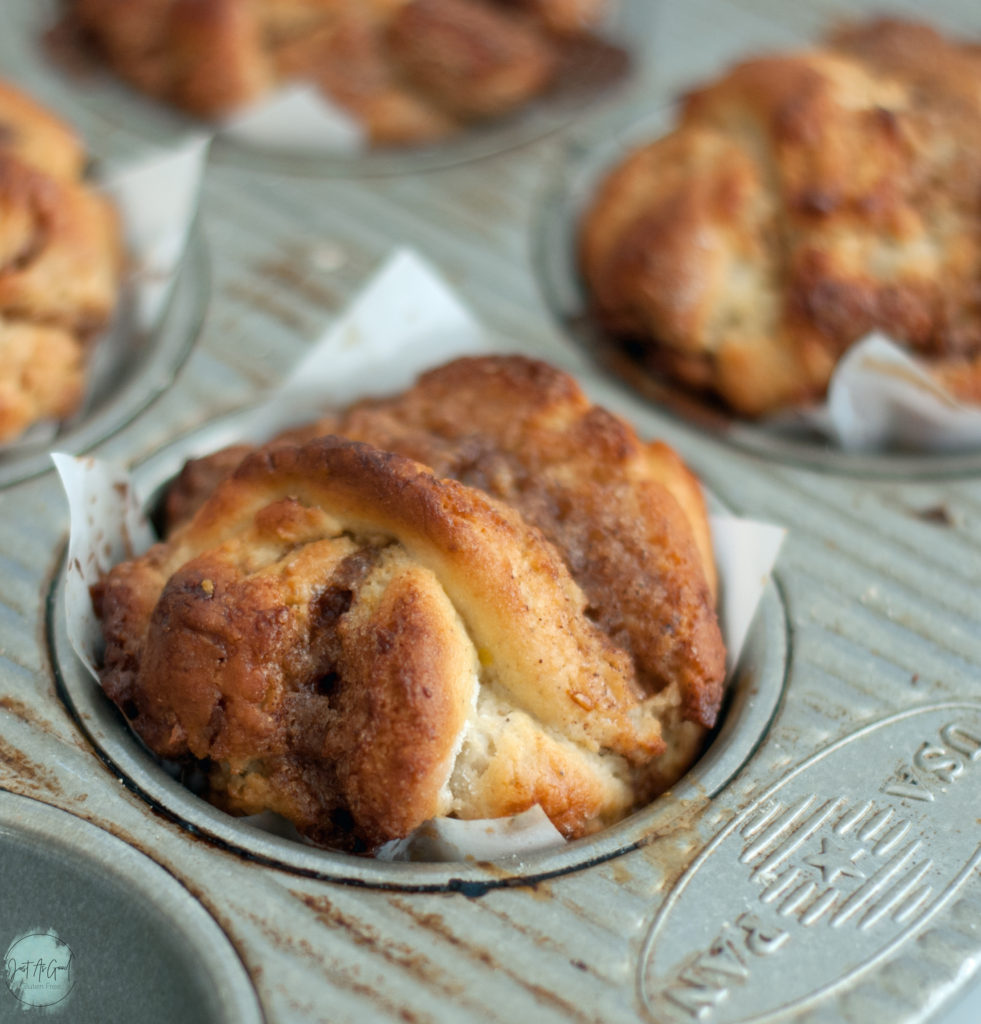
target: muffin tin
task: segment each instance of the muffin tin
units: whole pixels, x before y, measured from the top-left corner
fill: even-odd
[[[211,1019],[286,1021],[793,1021],[908,1022],[938,1019],[944,1003],[967,985],[981,958],[978,797],[981,787],[981,479],[978,454],[950,460],[846,459],[831,451],[781,451],[648,403],[601,369],[549,312],[534,269],[558,242],[543,230],[543,204],[573,140],[568,130],[477,160],[378,176],[259,165],[224,152],[209,167],[201,196],[201,234],[184,272],[195,285],[177,350],[190,349],[179,369],[78,446],[134,465],[150,487],[173,472],[182,435],[199,447],[226,441],[236,425],[218,414],[251,404],[295,363],[396,244],[413,246],[435,263],[504,346],[544,358],[576,373],[594,399],[677,447],[725,506],[790,529],[715,743],[677,789],[609,832],[553,853],[487,864],[382,864],[315,850],[224,817],[182,789],[141,748],[67,649],[60,598],[67,513],[56,476],[37,465],[29,479],[4,480],[0,525],[0,790],[3,835],[20,858],[26,829],[55,891],[91,868],[93,848],[118,865],[119,907],[153,889],[179,900],[150,930],[161,942],[174,929],[200,951],[197,981],[221,994]],[[824,3],[791,9],[762,0],[672,2],[657,5],[648,93],[652,110],[666,105],[681,82],[742,51],[807,39],[836,8]],[[148,143],[83,106],[38,59],[26,64],[24,4],[0,15],[0,67],[68,115],[79,110],[95,150],[136,150]],[[50,903],[35,903],[32,920],[10,924],[5,950],[22,930],[60,928]],[[94,1000],[115,980],[69,941]],[[950,0],[936,14],[950,25],[980,30],[973,7]],[[111,920],[101,919],[83,939],[84,948],[110,948]],[[600,134],[614,124],[600,111],[588,130]],[[193,338],[207,291],[207,318]]]
[[[71,1020],[123,1020],[138,1011],[139,1020],[164,1024],[178,1019],[201,1024],[261,1024],[262,1015],[246,972],[226,937],[190,894],[157,865],[107,833],[67,813],[5,791],[0,794],[0,839],[5,891],[4,912],[5,986],[0,989],[0,1018],[13,1020],[19,1012],[42,1011]]]

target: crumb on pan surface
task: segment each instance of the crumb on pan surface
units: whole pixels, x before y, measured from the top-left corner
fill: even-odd
[[[0,441],[10,441],[40,419],[62,419],[74,412],[83,395],[86,342],[107,322],[116,303],[121,265],[121,245],[118,221],[110,204],[83,181],[84,151],[72,130],[24,94],[0,81],[0,355]]]
[[[373,142],[389,144],[432,142],[453,133],[468,121],[505,114],[522,106],[551,86],[566,41],[587,31],[605,10],[605,0],[68,0],[67,10],[114,70],[137,88],[197,115],[211,118],[225,116],[255,101],[284,80],[307,79],[360,120]]]
[[[166,538],[140,558],[115,566],[100,586],[99,603],[106,645],[102,685],[151,749],[163,757],[207,761],[211,800],[236,813],[276,810],[316,843],[367,853],[439,814],[469,819],[508,816],[538,804],[567,838],[593,833],[671,785],[695,758],[720,709],[725,655],[714,609],[715,578],[703,499],[697,483],[670,448],[642,443],[627,424],[589,403],[570,376],[520,356],[456,360],[429,373],[400,397],[365,402],[255,450],[239,447],[189,463],[168,494]]]
[[[628,155],[602,182],[580,225],[579,262],[597,316],[610,332],[627,340],[649,370],[716,398],[741,415],[755,416],[822,397],[835,364],[848,347],[872,330],[880,330],[921,356],[958,396],[972,401],[981,390],[981,56],[981,46],[946,38],[924,24],[883,18],[840,26],[820,48],[750,59],[684,97],[676,129]]]

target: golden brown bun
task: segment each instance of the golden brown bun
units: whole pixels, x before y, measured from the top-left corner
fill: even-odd
[[[69,416],[80,402],[84,387],[84,368],[83,349],[75,336],[60,328],[0,319],[0,439],[13,439],[29,425],[43,419],[60,419]]]
[[[569,376],[528,359],[492,357],[457,361],[430,373],[399,399],[365,403],[243,457],[239,448],[188,465],[167,501],[178,524],[147,556],[115,567],[104,583],[100,605],[107,645],[103,685],[157,754],[209,760],[213,800],[239,813],[276,809],[317,842],[369,850],[438,814],[477,819],[512,814],[539,803],[565,836],[582,836],[612,821],[676,780],[696,756],[721,700],[724,653],[699,548],[707,526],[700,491],[677,457],[661,445],[644,446],[627,426],[589,403]],[[326,427],[372,443],[316,434]]]
[[[290,20],[278,13],[274,60],[278,75],[285,78],[311,79],[327,95],[351,112],[365,128],[370,139],[377,143],[405,144],[434,142],[450,134],[461,127],[451,113],[407,85],[394,63],[387,36],[392,20],[397,18],[401,4],[377,0],[365,5],[340,4],[332,17],[319,16],[319,20],[303,19],[305,26],[301,32],[296,10]]]
[[[404,454],[432,467],[436,473],[479,488],[513,506],[555,544],[591,603],[591,615],[635,659],[644,686],[653,689],[679,681],[690,717],[711,726],[722,698],[723,656],[714,610],[715,571],[704,503],[699,486],[675,453],[663,443],[644,444],[627,423],[589,402],[573,378],[541,362],[518,357],[483,357],[457,360],[422,376],[416,386],[398,399],[360,404],[340,418],[329,418],[316,427]],[[651,617],[673,622],[670,630],[651,630]]]
[[[7,357],[0,361],[0,440],[11,440],[37,420],[69,416],[81,399],[84,342],[108,321],[115,305],[120,275],[121,249],[118,220],[110,204],[82,181],[83,155],[77,139],[68,127],[9,86],[0,84],[0,343]]]
[[[717,397],[739,413],[753,416],[823,396],[834,365],[848,347],[874,328],[885,332],[927,359],[966,396],[978,389],[947,369],[977,362],[981,346],[981,304],[978,300],[981,230],[981,49],[945,39],[925,26],[890,19],[841,28],[822,49],[750,60],[685,98],[677,130],[629,155],[603,182],[581,225],[581,266],[599,315],[613,333],[628,338],[650,368]]]
[[[605,14],[612,6],[609,0],[511,0],[512,6],[519,7],[538,18],[553,31],[565,34],[579,34],[596,26]]]
[[[35,101],[6,83],[0,80],[0,149],[13,154],[20,160],[59,180],[77,180],[83,173],[85,161],[84,149],[74,131]]]
[[[190,112],[211,118],[223,115],[260,96],[273,83],[272,69],[261,47],[261,24],[253,14],[252,3],[234,0],[73,0],[69,8],[83,30],[93,38],[107,62],[124,78],[138,88]]]
[[[660,442],[643,443],[628,424],[589,402],[572,377],[540,361],[509,356],[462,358],[422,375],[415,386],[396,398],[369,401],[285,434],[273,444],[300,444],[327,433],[343,436],[412,458],[431,467],[440,476],[460,480],[512,505],[556,545],[580,586],[608,619],[610,629],[641,663],[644,686],[653,689],[681,680],[688,715],[707,727],[713,725],[721,702],[724,654],[714,613],[717,581],[704,498],[697,480],[671,448]],[[166,519],[172,529],[189,519],[248,449],[238,446],[188,463],[167,495]],[[648,628],[652,616],[673,618],[672,630],[655,634]]]
[[[602,13],[598,0],[376,0],[70,0],[72,16],[119,75],[146,92],[200,116],[216,119],[237,111],[285,79],[308,79],[362,122],[373,142],[396,144],[431,142],[454,132],[466,121],[504,114],[521,107],[552,84],[558,50]]]
[[[554,75],[555,55],[535,30],[492,6],[467,0],[415,0],[402,8],[389,29],[389,45],[399,70],[414,87],[452,115],[467,119],[504,115],[544,90]]]

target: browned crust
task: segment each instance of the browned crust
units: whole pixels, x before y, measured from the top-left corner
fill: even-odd
[[[285,39],[274,48],[277,72],[284,77],[310,78],[326,94],[353,114],[374,142],[388,144],[417,144],[437,141],[459,129],[460,125],[451,112],[421,93],[409,88],[394,65],[384,29],[394,14],[369,7],[346,10],[301,34]]]
[[[321,755],[337,767],[338,779],[349,812],[369,845],[409,833],[439,807],[439,792],[451,769],[454,743],[465,722],[470,694],[450,685],[437,685],[444,679],[457,684],[456,675],[473,671],[473,666],[461,659],[461,642],[455,631],[442,628],[446,599],[432,579],[414,569],[385,590],[377,607],[361,615],[359,606],[341,620],[339,634],[346,657],[347,686],[340,690],[334,709],[343,727],[327,731]]]
[[[212,764],[212,797],[232,811],[278,810],[318,842],[368,850],[435,815],[500,816],[539,803],[566,836],[592,832],[672,783],[694,757],[719,708],[724,656],[701,552],[710,560],[703,498],[694,478],[668,447],[643,444],[628,426],[590,404],[571,377],[521,356],[457,360],[429,374],[399,398],[368,402],[243,456],[241,446],[187,466],[168,501],[181,523],[143,558],[115,567],[102,587],[101,607],[107,648],[102,684],[154,751],[170,757],[194,757]],[[328,426],[390,446],[391,450],[332,435],[306,440]]]
[[[0,362],[0,442],[13,439],[38,420],[67,418],[83,398],[84,342],[108,321],[116,302],[121,270],[121,244],[118,220],[108,201],[79,179],[83,169],[83,154],[76,135],[55,117],[5,83],[0,83],[0,343],[5,357]]]
[[[572,377],[539,361],[511,356],[461,359],[423,375],[415,387],[397,398],[365,402],[283,439],[300,440],[330,432],[366,442],[426,463],[439,475],[460,480],[512,505],[556,546],[604,630],[636,660],[641,684],[653,691],[680,680],[688,716],[711,728],[722,701],[725,654],[714,608],[716,581],[705,503],[698,482],[668,445],[643,443],[629,425],[590,403]],[[171,500],[186,513],[199,505],[215,480],[241,453],[236,449],[191,465]],[[206,484],[195,489],[191,474],[202,474]]]
[[[116,212],[106,199],[81,182],[60,182],[0,151],[0,209],[5,213],[0,224],[0,252],[6,257],[0,268],[0,310],[10,318],[59,325],[83,337],[106,323],[116,301],[121,264],[120,232]]]
[[[490,4],[475,3],[470,0],[417,0],[402,7],[389,27],[388,40],[391,53],[402,74],[415,87],[451,113],[465,119],[499,116],[519,107],[544,90],[555,72],[555,56],[549,43],[533,26],[524,24]]]
[[[68,9],[117,72],[138,88],[200,116],[220,118],[260,95],[273,82],[272,68],[261,48],[260,24],[252,13],[253,4],[238,0],[73,0]]]
[[[593,0],[367,0],[69,0],[70,14],[116,72],[140,89],[199,116],[216,119],[234,113],[284,79],[310,80],[362,121],[373,141],[388,144],[432,142],[460,129],[463,123],[512,112],[546,90],[555,76],[558,56],[599,19],[604,4]]]
[[[165,534],[169,534],[175,526],[189,521],[200,506],[222,480],[231,474],[247,454],[254,450],[252,446],[242,444],[230,446],[204,458],[189,460],[168,487],[164,498],[162,511]]]
[[[687,96],[676,131],[628,156],[603,182],[582,223],[580,261],[600,317],[612,332],[630,337],[632,348],[645,349],[647,367],[719,397],[736,412],[752,416],[822,396],[836,361],[851,344],[873,329],[882,330],[942,368],[981,350],[981,302],[977,279],[981,256],[981,96],[974,84],[981,73],[981,50],[943,38],[928,27],[892,19],[859,24],[839,31],[825,48],[747,61]]]
[[[77,180],[84,170],[85,156],[83,147],[76,133],[66,124],[30,97],[4,82],[0,81],[0,148],[15,155],[18,159],[60,180]]]
[[[345,537],[334,537],[325,515],[288,499],[260,510],[243,544],[235,540],[193,558],[167,577],[159,572],[159,549],[146,559],[119,566],[105,581],[101,601],[107,640],[105,686],[153,750],[167,757],[207,759],[212,765],[213,798],[235,813],[277,810],[313,838],[359,849],[405,833],[433,814],[449,768],[446,755],[465,718],[469,694],[458,689],[468,679],[460,664],[459,626],[446,613],[446,599],[422,571],[373,547],[362,549]],[[255,546],[266,550],[256,563]],[[346,827],[353,815],[358,828]]]
[[[683,465],[665,445],[645,445],[628,424],[589,402],[573,378],[541,362],[519,357],[482,357],[458,360],[429,373],[401,399],[357,407],[335,425],[336,432],[403,453],[508,502],[555,544],[587,599],[598,624],[635,660],[642,683],[653,690],[680,681],[690,716],[711,726],[723,697],[724,657],[709,580],[715,583],[704,502]]]
[[[245,459],[183,531],[173,538],[163,570],[180,565],[242,528],[266,505],[287,496],[311,506],[327,508],[348,533],[392,536],[420,564],[436,575],[480,650],[493,661],[499,682],[520,705],[548,724],[561,724],[585,702],[593,714],[573,727],[578,739],[628,755],[640,748],[655,751],[662,745],[656,719],[634,718],[626,711],[637,698],[629,663],[582,618],[583,599],[553,548],[513,512],[475,489],[434,476],[426,467],[397,455],[333,436],[303,445],[257,452]],[[509,633],[523,622],[524,632]]]
[[[82,347],[73,335],[56,327],[4,321],[0,320],[0,439],[16,437],[26,425],[45,419],[61,419],[70,415],[80,402],[84,386],[84,363]]]

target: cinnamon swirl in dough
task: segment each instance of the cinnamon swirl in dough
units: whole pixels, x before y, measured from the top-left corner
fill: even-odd
[[[254,0],[69,0],[68,10],[117,72],[140,89],[203,117],[222,117],[243,107],[285,79],[309,79],[363,123],[371,139],[378,143],[420,143],[442,138],[472,120],[505,114],[522,106],[549,87],[569,40],[594,25],[604,9],[601,0]]]
[[[167,537],[142,557],[115,567],[104,580],[99,600],[106,644],[103,686],[150,747],[161,756],[207,762],[211,800],[236,813],[276,810],[317,843],[368,852],[439,814],[469,819],[509,815],[539,804],[566,837],[582,836],[614,821],[676,780],[696,756],[723,697],[724,652],[714,610],[715,578],[703,500],[697,483],[669,448],[642,443],[624,422],[588,402],[571,377],[519,356],[459,360],[427,374],[403,396],[359,405],[256,450],[238,448],[189,464],[170,493]]]
[[[37,420],[70,416],[80,402],[83,388],[86,341],[106,323],[116,303],[122,251],[116,217],[108,202],[81,181],[85,154],[73,132],[32,100],[0,82],[0,367],[0,441],[12,440]]]
[[[676,130],[631,154],[604,180],[581,225],[581,266],[599,317],[648,369],[719,398],[737,413],[754,416],[823,396],[835,364],[848,347],[873,329],[885,332],[925,360],[956,394],[970,401],[981,387],[981,46],[946,39],[922,24],[881,19],[840,28],[821,48],[751,60],[685,97]]]

